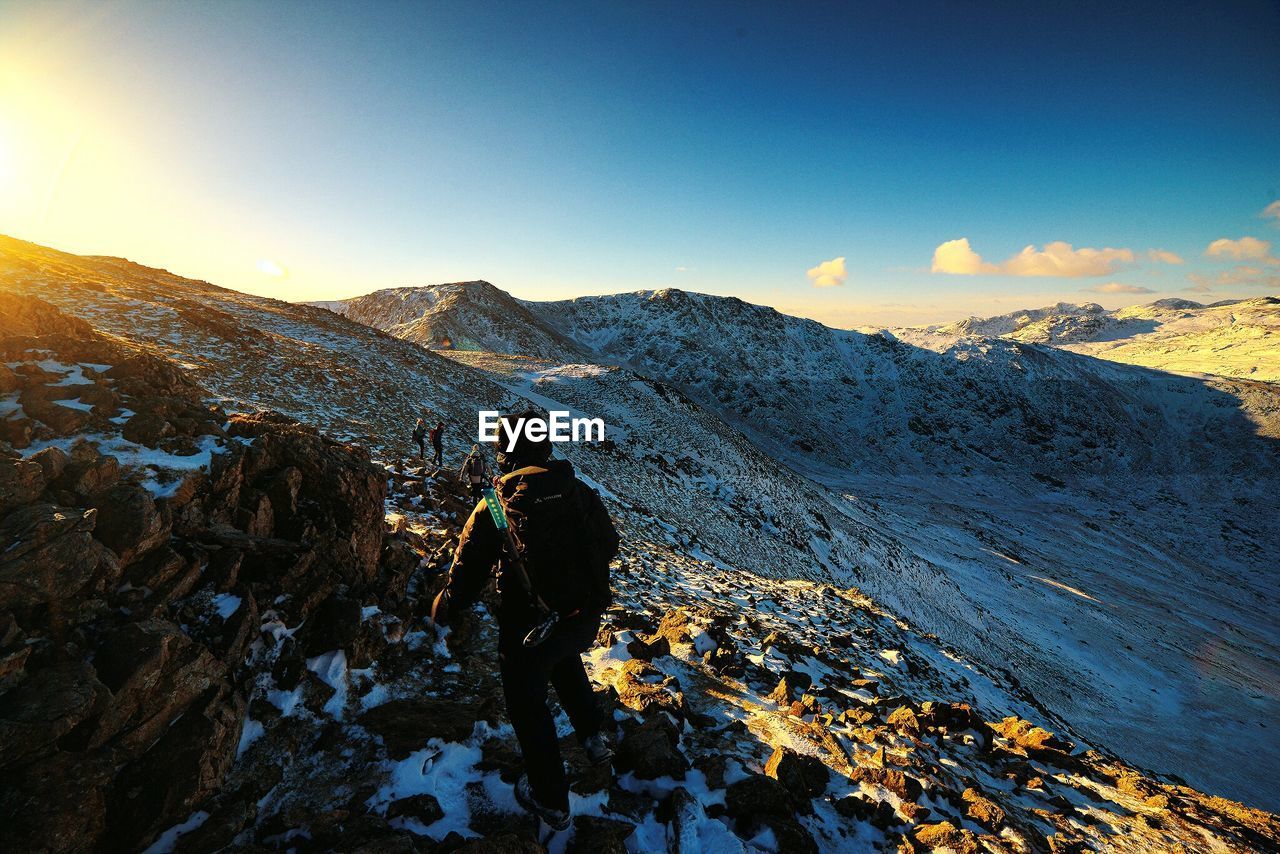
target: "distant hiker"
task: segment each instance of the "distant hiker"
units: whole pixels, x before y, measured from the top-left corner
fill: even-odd
[[[470,493],[473,499],[481,499],[483,489],[487,486],[488,474],[488,466],[484,455],[479,446],[473,444],[471,452],[464,461],[459,473],[459,477],[469,488]]]
[[[438,422],[436,426],[430,430],[430,440],[434,451],[433,466],[438,470],[443,464],[443,450],[442,441],[444,425],[443,422]]]
[[[603,611],[611,602],[608,566],[618,548],[619,536],[598,494],[576,477],[570,461],[550,459],[551,443],[531,440],[518,427],[527,414],[504,416],[497,459],[502,474],[492,495],[502,510],[492,514],[485,499],[477,505],[463,528],[446,586],[433,603],[432,620],[441,625],[451,614],[476,602],[497,565],[498,591],[499,660],[507,710],[524,759],[526,773],[516,782],[516,799],[557,831],[569,826],[568,786],[554,721],[547,705],[547,684],[552,685],[592,765],[608,763],[613,749],[601,729],[605,721],[595,699],[580,656],[596,639]],[[553,625],[548,635],[528,646],[540,623]],[[504,451],[509,425],[520,437],[512,451]],[[500,530],[494,518],[501,518],[507,527]],[[549,610],[559,619],[544,620]]]
[[[413,433],[413,439],[419,448],[419,458],[425,463],[426,459],[425,450],[425,446],[427,434],[427,428],[424,418],[418,418]]]

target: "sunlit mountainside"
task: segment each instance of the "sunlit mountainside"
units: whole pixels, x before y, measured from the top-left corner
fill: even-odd
[[[573,769],[574,828],[552,850],[680,851],[1210,849],[1248,852],[1280,845],[1277,743],[1267,728],[1279,713],[1275,557],[1280,551],[1280,389],[1244,370],[1192,377],[1009,338],[1020,329],[845,332],[739,301],[668,290],[549,303],[521,302],[483,281],[384,291],[320,308],[249,296],[115,258],[80,257],[0,237],[0,766],[11,783],[0,796],[0,843],[6,850],[123,848],[200,851],[288,844],[320,850],[455,850],[482,838],[495,850],[540,850],[510,792],[519,761],[494,674],[494,623],[483,609],[439,639],[422,621],[468,505],[449,470],[433,478],[405,461],[418,415],[445,420],[447,470],[472,444],[477,410],[531,404],[604,418],[607,442],[557,448],[599,489],[623,534],[614,605],[589,656],[591,678],[620,728],[617,775]]]

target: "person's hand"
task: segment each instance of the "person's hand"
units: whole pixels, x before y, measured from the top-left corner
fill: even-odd
[[[433,602],[430,619],[434,627],[441,627],[447,624],[449,616],[448,595],[447,590],[441,590]]]

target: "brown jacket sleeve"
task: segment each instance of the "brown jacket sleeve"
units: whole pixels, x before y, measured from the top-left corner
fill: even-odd
[[[476,505],[464,526],[455,552],[446,587],[448,592],[450,609],[460,609],[475,604],[490,578],[494,567],[501,556],[501,544],[498,531],[483,500]]]

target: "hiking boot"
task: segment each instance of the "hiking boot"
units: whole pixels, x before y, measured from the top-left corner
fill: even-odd
[[[526,810],[535,815],[545,823],[553,830],[559,832],[567,829],[570,825],[570,816],[568,810],[560,810],[547,807],[538,802],[534,796],[527,775],[522,774],[515,784],[514,792],[517,802]]]
[[[602,766],[611,762],[614,755],[614,750],[607,737],[602,732],[598,732],[583,741],[582,745],[589,764],[593,766]]]

